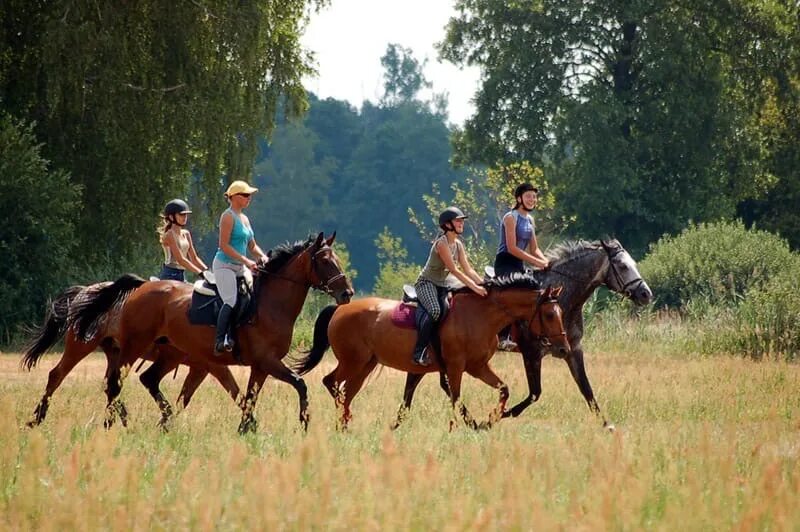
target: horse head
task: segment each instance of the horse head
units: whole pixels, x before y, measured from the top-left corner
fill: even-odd
[[[562,286],[557,287],[549,287],[539,296],[533,318],[529,324],[529,331],[534,337],[538,338],[544,347],[548,347],[560,355],[566,355],[571,350],[563,323],[563,312],[557,300],[562,291]]]
[[[646,305],[652,300],[653,293],[641,276],[635,261],[616,239],[608,241],[600,240],[601,246],[608,256],[609,266],[604,281],[605,285],[611,290],[630,298],[637,305]]]
[[[326,239],[323,233],[319,233],[313,245],[309,247],[308,251],[310,259],[310,276],[311,286],[332,296],[338,304],[345,304],[349,302],[354,293],[352,286],[341,266],[339,259],[332,246],[336,236],[336,231]]]

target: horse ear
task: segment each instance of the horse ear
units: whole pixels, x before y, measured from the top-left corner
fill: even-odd
[[[545,290],[542,296],[543,299],[547,299],[551,297],[552,293],[552,287],[548,286]]]
[[[323,232],[320,232],[318,235],[314,244],[315,247],[320,247],[322,244],[324,236]]]
[[[563,285],[559,285],[559,286],[553,289],[552,292],[551,296],[556,298],[559,297],[563,290]]]
[[[327,239],[326,240],[326,244],[329,246],[331,246],[335,240],[336,236],[336,231],[334,231],[332,235]]]

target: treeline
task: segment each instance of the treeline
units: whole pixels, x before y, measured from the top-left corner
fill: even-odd
[[[422,64],[407,49],[391,44],[381,60],[386,73],[383,99],[357,109],[342,101],[317,99],[302,87],[301,79],[312,72],[312,58],[299,46],[300,28],[318,1],[228,3],[217,0],[178,3],[88,1],[33,2],[10,0],[0,4],[0,260],[0,335],[4,340],[21,323],[39,318],[46,298],[71,283],[104,280],[126,271],[154,274],[159,256],[154,231],[160,209],[172,197],[188,197],[194,210],[193,227],[210,254],[226,181],[245,177],[263,189],[250,211],[263,246],[303,237],[310,230],[337,230],[350,252],[360,290],[372,290],[382,256],[402,266],[421,263],[428,246],[422,233],[437,209],[454,195],[479,215],[470,229],[487,257],[494,243],[489,231],[512,183],[529,174],[541,181],[547,211],[538,214],[543,238],[613,234],[639,258],[663,234],[677,234],[691,223],[735,219],[782,235],[795,250],[800,244],[800,149],[800,32],[798,4],[773,0],[711,0],[701,5],[676,0],[591,2],[459,0],[439,50],[447,61],[480,66],[483,80],[475,98],[476,112],[461,129],[449,130],[444,95],[421,102],[420,90],[428,85]],[[408,255],[374,246],[380,234],[384,246],[407,249]],[[409,223],[409,207],[420,216],[417,225]]]

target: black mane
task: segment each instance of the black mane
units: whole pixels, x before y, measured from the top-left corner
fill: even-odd
[[[269,250],[267,254],[269,260],[266,265],[259,268],[260,273],[275,273],[282,269],[293,257],[305,250],[314,243],[316,236],[310,236],[305,241],[299,240],[293,243],[285,242],[278,245],[274,248]]]
[[[491,278],[484,281],[483,286],[488,290],[497,289],[524,288],[534,290],[541,290],[543,285],[531,274],[513,273],[505,276]],[[453,292],[460,293],[473,292],[469,287],[463,287]]]

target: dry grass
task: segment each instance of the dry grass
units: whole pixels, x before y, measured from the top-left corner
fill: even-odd
[[[319,382],[332,357],[308,377],[313,419],[308,435],[299,431],[296,394],[286,385],[269,380],[258,405],[259,434],[237,437],[238,410],[215,383],[203,384],[190,408],[178,416],[169,435],[156,430],[157,408],[133,376],[122,391],[131,415],[130,427],[103,431],[102,356],[94,355],[77,368],[54,397],[47,421],[38,430],[21,429],[42,393],[54,355],[29,374],[18,370],[18,355],[0,355],[0,528],[11,530],[90,529],[444,529],[628,529],[695,530],[742,529],[797,530],[800,517],[800,367],[777,362],[761,363],[726,357],[679,359],[654,353],[597,352],[587,348],[588,371],[600,404],[619,429],[613,434],[604,433],[586,407],[563,362],[547,358],[543,370],[544,396],[519,419],[502,421],[493,431],[475,433],[463,428],[448,432],[449,406],[432,376],[421,384],[414,410],[398,432],[387,430],[401,397],[403,376],[389,369],[375,375],[354,403],[355,418],[347,435],[335,432],[333,403]],[[499,355],[493,365],[511,386],[512,399],[520,399],[527,388],[517,355]],[[475,416],[484,418],[496,401],[495,392],[468,378],[463,397]],[[176,397],[183,372],[164,386],[169,397]],[[243,384],[246,372],[236,372]]]

